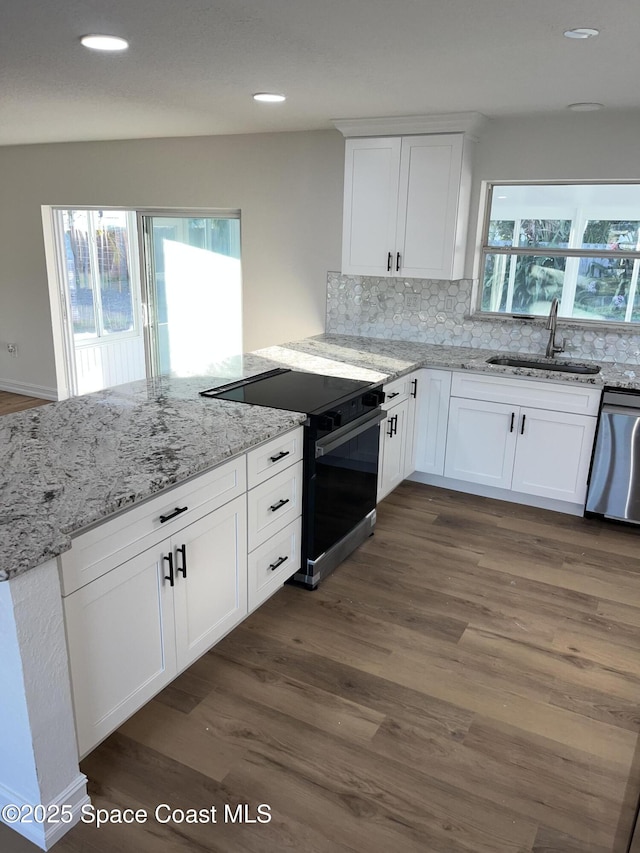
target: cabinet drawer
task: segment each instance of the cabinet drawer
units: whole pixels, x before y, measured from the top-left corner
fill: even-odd
[[[59,556],[63,595],[67,595],[99,577],[162,539],[245,492],[246,488],[246,464],[244,455],[221,465],[124,512],[109,520],[101,523],[74,538],[71,550]]]
[[[392,381],[384,385],[385,400],[383,406],[387,409],[400,403],[409,398],[412,388],[412,380],[415,378],[413,374],[408,374]]]
[[[253,550],[301,514],[302,478],[302,462],[299,462],[248,492],[248,550]]]
[[[452,377],[451,392],[452,397],[463,397],[469,399],[485,400],[513,405],[590,415],[597,415],[600,399],[600,389],[572,383],[556,383],[549,381],[538,381],[525,378],[506,378],[477,374],[454,373]]]
[[[262,603],[279,588],[292,575],[300,569],[301,544],[301,518],[300,516],[248,555],[248,603],[250,611]]]
[[[265,443],[247,453],[247,484],[249,489],[253,488],[286,468],[302,459],[303,445],[303,428],[300,427]]]

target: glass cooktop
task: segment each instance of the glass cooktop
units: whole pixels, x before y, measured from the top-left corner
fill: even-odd
[[[286,369],[277,369],[201,392],[201,396],[312,414],[323,413],[340,402],[355,396],[371,387],[374,383],[312,373],[308,373]]]

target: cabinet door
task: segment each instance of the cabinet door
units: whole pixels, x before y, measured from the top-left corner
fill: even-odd
[[[177,656],[178,671],[182,670],[206,651],[240,621],[247,613],[246,508],[246,500],[243,495],[194,523],[171,539],[175,568],[175,583],[174,590]]]
[[[402,140],[396,249],[400,254],[400,275],[420,278],[451,279],[462,272],[454,268],[454,254],[465,249],[457,244],[461,239],[456,234],[462,168],[463,134],[437,134],[428,136],[407,137]]]
[[[509,489],[511,485],[519,409],[505,404],[452,397],[450,401],[444,474],[448,477]]]
[[[422,392],[420,377],[420,370],[409,375],[409,394],[407,402],[406,427],[406,436],[404,458],[404,479],[412,474],[416,469],[415,460],[415,431],[418,395]]]
[[[168,581],[164,581],[166,563],[162,560],[169,550],[169,539],[142,553],[65,598],[64,605],[79,753],[82,757],[176,676],[176,664],[172,592]]]
[[[342,272],[346,274],[384,276],[392,274],[388,269],[388,255],[392,254],[392,269],[395,269],[395,238],[397,215],[399,170],[401,142],[400,138],[384,138],[380,139],[350,139],[346,141],[345,162],[345,186],[344,191]]]
[[[596,417],[522,407],[518,428],[518,439],[512,483],[512,489],[521,492],[576,503],[585,503],[587,480],[595,431]]]
[[[445,455],[451,383],[451,371],[424,369],[419,372],[417,405],[415,419],[415,471],[432,474],[443,476],[444,471]]]
[[[406,400],[389,410],[387,420],[381,423],[381,456],[379,466],[378,491],[378,502],[387,495],[401,482],[405,479],[405,454],[407,431],[407,419],[408,401]]]

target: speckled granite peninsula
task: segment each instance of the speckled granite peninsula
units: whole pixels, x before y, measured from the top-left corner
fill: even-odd
[[[597,387],[611,386],[640,389],[640,366],[600,361],[601,373],[589,376],[486,364],[486,359],[497,353],[489,350],[327,334],[263,349],[230,361],[223,378],[207,377],[142,381],[0,418],[0,545],[5,561],[0,567],[0,580],[7,580],[69,549],[72,533],[178,483],[301,423],[303,414],[200,398],[198,391],[280,366],[378,383],[424,366],[588,384]]]
[[[0,545],[3,555],[0,580],[6,580],[70,548],[70,534],[205,470],[301,423],[305,415],[199,397],[198,391],[230,380],[207,377],[194,379],[159,379],[139,382],[10,415],[0,418]]]

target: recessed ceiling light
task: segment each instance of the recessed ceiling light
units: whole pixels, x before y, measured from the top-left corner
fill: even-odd
[[[502,200],[504,200],[508,197],[505,195],[499,195],[498,194],[497,199]]]
[[[120,37],[107,35],[93,34],[82,36],[80,40],[83,46],[91,49],[105,51],[119,51],[127,49],[129,45],[127,41]]]
[[[285,96],[281,94],[275,93],[260,92],[253,95],[254,100],[264,102],[269,102],[273,103],[278,102],[282,102],[286,100]]]
[[[586,28],[578,28],[570,29],[564,32],[564,37],[571,39],[588,39],[599,35],[599,30],[592,28]]]
[[[603,104],[599,103],[591,102],[585,102],[581,103],[576,103],[568,105],[567,109],[578,112],[596,111],[603,108]]]

